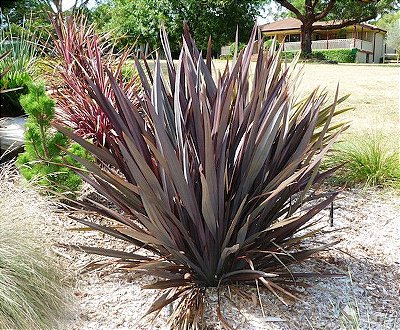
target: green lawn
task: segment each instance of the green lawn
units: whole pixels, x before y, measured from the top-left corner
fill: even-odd
[[[342,116],[352,122],[348,133],[358,133],[378,131],[389,137],[399,136],[399,68],[391,66],[346,65],[306,64],[304,67],[303,87],[305,91],[309,91],[318,86],[326,87],[333,94],[338,82],[341,94],[351,94],[345,105],[356,108],[352,111]]]

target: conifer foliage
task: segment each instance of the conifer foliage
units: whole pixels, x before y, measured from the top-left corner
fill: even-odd
[[[39,83],[31,83],[28,85],[29,93],[20,97],[20,102],[25,112],[28,116],[26,125],[25,142],[25,151],[19,155],[17,163],[21,172],[27,180],[36,179],[40,185],[49,186],[53,189],[61,191],[76,191],[79,187],[81,183],[80,177],[70,169],[62,165],[67,161],[73,161],[71,157],[64,159],[65,153],[60,148],[70,149],[75,153],[83,156],[84,152],[82,148],[77,145],[70,146],[70,140],[63,134],[54,130],[51,125],[55,112],[55,103],[46,93],[44,85]]]

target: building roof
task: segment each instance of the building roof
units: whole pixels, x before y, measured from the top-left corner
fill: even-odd
[[[297,19],[293,18],[289,18],[285,19],[261,25],[260,28],[262,32],[278,31],[289,30],[296,30],[301,28],[301,21]]]
[[[360,23],[359,25],[369,28],[373,30],[377,30],[378,32],[378,30],[386,33],[388,31],[386,30],[385,30],[374,25],[367,23]]]
[[[281,20],[261,25],[260,26],[261,31],[264,32],[285,31],[288,30],[300,30],[302,25],[301,21],[295,18],[289,18]],[[315,23],[312,25],[318,29],[318,27],[327,26],[340,23],[340,21],[320,21]],[[382,29],[381,29],[376,26],[366,23],[359,23],[356,25],[363,27],[373,30],[388,32]]]

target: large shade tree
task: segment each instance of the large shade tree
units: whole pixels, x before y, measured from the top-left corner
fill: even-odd
[[[350,25],[375,19],[381,14],[395,10],[399,8],[399,0],[273,0],[277,3],[288,10],[298,19],[302,22],[301,33],[301,48],[303,56],[309,56],[311,53],[312,34],[316,27],[312,24],[319,21],[325,21],[330,20],[332,23],[328,25],[318,26],[319,30],[339,29]]]
[[[207,50],[208,38],[212,36],[214,53],[219,52],[220,47],[234,41],[237,27],[239,27],[239,35],[240,41],[247,41],[262,6],[266,0],[243,0],[239,1],[233,0],[161,0],[106,0],[94,10],[93,17],[99,27],[104,31],[112,31],[115,37],[123,44],[149,44],[152,49],[160,47],[159,32],[160,23],[164,24],[167,28],[172,48],[177,50],[181,41],[184,21],[188,22],[191,32],[199,48]]]

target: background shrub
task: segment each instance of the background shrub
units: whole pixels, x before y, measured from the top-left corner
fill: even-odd
[[[238,45],[238,53],[246,47],[246,44],[241,42],[239,42]],[[230,45],[230,50],[232,57],[235,51],[236,44],[235,42]]]
[[[289,61],[293,60],[298,53],[300,51],[283,51],[282,54],[282,58],[288,61]]]
[[[328,61],[332,61],[342,63],[354,63],[356,59],[356,49],[330,49],[328,50],[322,50],[314,51],[313,50],[312,55],[319,59]]]
[[[272,38],[270,39],[265,40],[264,45],[263,44],[264,49],[269,49],[271,46],[273,42],[273,39]],[[275,42],[275,50],[279,50],[278,49],[280,45],[280,44],[276,39]]]
[[[233,57],[233,55],[220,55],[219,59],[222,60],[231,60]]]
[[[356,49],[330,49],[328,50],[316,50],[312,51],[312,59],[320,60],[325,61],[331,61],[341,63],[355,63],[356,57]],[[299,51],[284,51],[282,56],[288,60],[292,60],[296,55]]]

